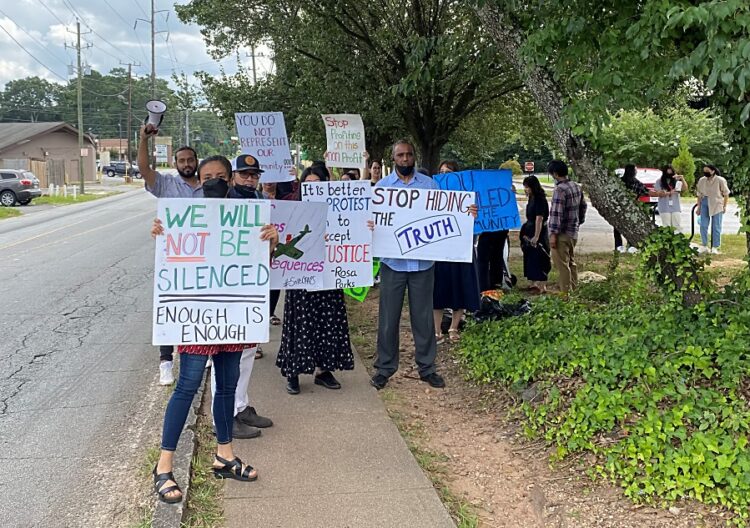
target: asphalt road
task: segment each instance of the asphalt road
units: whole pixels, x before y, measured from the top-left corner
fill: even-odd
[[[155,213],[156,201],[140,190],[88,203],[39,211],[0,222],[0,276],[3,280],[0,307],[0,507],[0,527],[117,526],[132,524],[135,505],[143,501],[143,491],[138,485],[148,447],[157,447],[166,389],[157,386],[158,351],[150,344],[153,244],[148,232]]]

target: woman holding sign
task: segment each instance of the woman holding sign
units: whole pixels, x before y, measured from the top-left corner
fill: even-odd
[[[160,456],[153,472],[154,488],[160,500],[167,503],[177,503],[182,500],[183,494],[172,473],[174,453],[194,398],[204,378],[204,369],[209,357],[213,360],[213,370],[216,381],[216,389],[213,401],[213,413],[217,442],[217,448],[212,468],[215,478],[229,478],[242,481],[255,481],[259,475],[252,466],[245,464],[233,454],[232,443],[235,420],[235,392],[240,376],[240,362],[243,350],[253,348],[252,344],[179,345],[178,350],[181,355],[179,378],[165,411]],[[232,171],[231,163],[221,155],[204,159],[197,168],[205,198],[225,198],[229,196]],[[271,255],[278,241],[278,233],[274,225],[264,225],[261,230],[261,240],[269,240]],[[157,221],[152,229],[152,235],[157,236],[163,233],[163,226]]]
[[[452,309],[451,323],[448,332],[449,339],[454,342],[460,339],[459,326],[466,310],[471,311],[477,311],[480,307],[480,293],[476,269],[474,263],[443,262],[438,260],[434,266],[433,315],[434,313],[436,339],[438,344],[443,343],[443,338],[441,325],[444,309]],[[458,172],[459,168],[455,161],[448,160],[441,162],[439,170],[441,174],[453,172]]]
[[[314,374],[314,383],[329,389],[340,389],[341,385],[331,372],[337,370],[352,370],[354,366],[354,358],[350,342],[347,316],[343,292],[339,290],[310,291],[306,290],[287,290],[285,302],[281,342],[276,364],[281,370],[281,374],[287,378],[287,392],[293,395],[300,394],[299,374]],[[308,182],[329,181],[329,176],[326,167],[314,164],[302,173],[301,183]],[[294,198],[301,199],[301,189]]]
[[[521,228],[519,235],[523,255],[524,275],[532,284],[532,290],[543,294],[546,290],[546,283],[551,266],[549,240],[546,222],[549,217],[549,205],[544,191],[536,176],[530,175],[523,180],[524,191],[528,199],[526,210],[526,222]]]

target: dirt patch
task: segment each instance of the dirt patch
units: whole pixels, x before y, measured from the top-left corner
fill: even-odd
[[[450,344],[440,345],[438,352],[438,371],[446,378],[446,390],[432,389],[420,380],[414,365],[413,346],[407,312],[405,308],[401,326],[401,369],[391,379],[386,390],[379,392],[390,413],[398,420],[410,443],[431,454],[431,460],[439,460],[437,464],[427,464],[415,453],[423,468],[438,474],[438,486],[448,486],[451,495],[468,505],[478,519],[478,526],[504,528],[689,528],[726,526],[726,517],[697,503],[683,503],[664,509],[635,505],[623,496],[620,488],[601,481],[594,482],[585,473],[595,460],[584,457],[552,467],[550,461],[551,449],[542,442],[528,442],[520,433],[520,426],[511,415],[516,397],[499,388],[473,386],[464,380]],[[363,303],[350,302],[349,309],[352,338],[363,361],[369,368],[372,364],[376,340],[378,291],[374,289]],[[474,526],[472,522],[459,522],[459,526]]]

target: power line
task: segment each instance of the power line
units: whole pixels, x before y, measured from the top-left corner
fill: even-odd
[[[43,0],[38,0],[41,5],[56,19],[64,26],[66,26],[70,24],[64,22],[45,4]]]
[[[48,49],[46,45],[42,43],[38,40],[25,29],[21,26],[13,19],[3,11],[0,8],[0,15],[2,15],[9,20],[19,29],[23,32],[30,38],[38,45],[47,52],[59,62],[67,66],[67,60],[62,60],[51,51],[51,49]]]
[[[13,37],[13,35],[0,23],[0,28],[24,51],[35,61],[51,73],[62,80],[67,82],[68,80],[55,72],[47,66],[32,53]]]
[[[128,28],[130,27],[130,23],[110,4],[108,0],[103,0],[106,5],[125,23]],[[133,31],[139,44],[139,48],[145,60],[148,60],[145,52],[143,43],[140,38],[137,32]],[[142,12],[144,10],[141,8]],[[144,13],[145,15],[145,10]]]

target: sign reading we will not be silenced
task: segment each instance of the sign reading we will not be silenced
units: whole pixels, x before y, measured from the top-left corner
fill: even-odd
[[[271,205],[271,221],[276,227],[279,233],[279,243],[271,258],[271,289],[318,289],[323,285],[326,263],[326,246],[325,241],[328,206],[321,202],[305,202],[272,200]]]
[[[261,227],[270,221],[269,201],[253,200],[187,199],[159,199],[157,215],[164,228],[164,235],[157,237],[155,259],[153,329],[153,344],[233,344],[267,342],[269,338],[269,243],[260,240]]]
[[[474,170],[440,174],[436,174],[433,179],[441,189],[475,192],[478,209],[478,214],[474,226],[474,233],[478,234],[484,232],[507,230],[519,228],[521,224],[516,198],[513,189],[512,174],[511,170]]]
[[[472,262],[473,250],[473,235],[474,219],[468,212],[468,208],[475,203],[473,192],[458,192],[433,189],[416,189],[375,186],[373,190],[372,210],[375,224],[373,239],[373,254],[380,258],[393,258],[459,262]]]
[[[328,204],[328,212],[326,234],[326,271],[322,287],[308,289],[342,289],[373,285],[372,242],[372,233],[367,224],[370,219],[370,203],[372,199],[372,189],[369,181],[335,181],[331,182],[311,182],[302,184],[302,201],[323,202]]]
[[[261,174],[260,182],[264,183],[293,181],[294,177],[290,173],[293,163],[290,151],[283,113],[279,112],[257,112],[253,113],[235,113],[236,126],[242,152],[257,158],[264,173]]]
[[[365,135],[364,126],[360,115],[354,114],[331,114],[322,116],[326,128],[327,150],[325,157],[326,165],[330,167],[353,168],[358,167],[362,168],[365,164],[364,154],[365,150]]]

